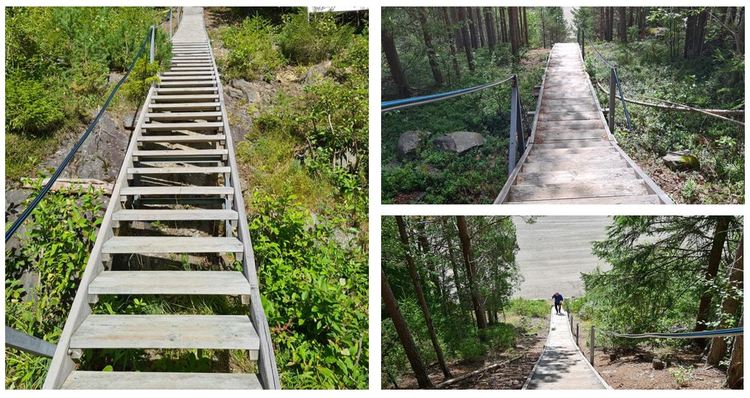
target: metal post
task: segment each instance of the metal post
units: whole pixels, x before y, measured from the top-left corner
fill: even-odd
[[[511,110],[510,114],[511,118],[510,124],[509,139],[510,139],[509,148],[508,174],[510,175],[515,167],[517,158],[518,138],[517,130],[518,118],[518,103],[517,80],[516,75],[513,75],[511,79],[511,85],[512,89],[511,98]]]
[[[611,133],[614,134],[615,122],[615,112],[616,90],[616,84],[615,67],[612,67],[610,71],[609,92],[609,115],[608,113],[609,121],[609,128]]]
[[[169,10],[169,24],[170,30],[169,32],[170,36],[170,40],[173,36],[173,14],[172,7],[170,7]]]
[[[150,29],[151,29],[150,44],[149,57],[150,63],[154,63],[154,52],[155,30],[155,26],[152,25]]]
[[[579,340],[579,328],[580,324],[576,324],[576,330],[575,334],[576,340],[576,346],[579,347],[580,347]]]
[[[581,47],[582,59],[585,60],[585,30],[581,29]]]
[[[571,332],[572,332],[573,326],[573,315],[569,313],[569,317],[570,325]]]
[[[594,354],[595,334],[595,328],[592,324],[591,328],[590,339],[590,363],[593,367],[594,363]]]

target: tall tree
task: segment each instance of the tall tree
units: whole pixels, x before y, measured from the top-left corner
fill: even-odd
[[[447,7],[441,7],[444,22],[446,26],[446,30],[453,33],[451,35],[453,39],[449,38],[448,40],[450,53],[453,70],[457,78],[460,78],[460,69],[457,58],[457,50],[456,46],[461,36],[460,31],[453,22],[450,14]]]
[[[730,358],[730,362],[727,371],[727,387],[734,389],[743,389],[743,346],[743,335],[739,335],[734,338],[734,342]],[[738,326],[743,326],[743,320],[744,316],[741,316],[740,321]]]
[[[395,297],[385,274],[381,268],[381,293],[386,312],[393,322],[395,328],[418,383],[420,388],[432,388],[433,386],[427,375],[426,369],[417,350],[407,324],[402,315]]]
[[[728,216],[718,216],[716,217],[711,217],[715,223],[713,239],[710,252],[708,258],[708,262],[703,275],[705,283],[710,284],[714,283],[722,260],[722,255],[726,241],[729,227],[732,217]],[[701,331],[706,329],[706,325],[709,320],[710,310],[713,294],[713,290],[708,287],[704,287],[700,299],[695,328],[695,331]],[[695,343],[702,347],[707,343],[704,339],[695,339]]]
[[[743,240],[741,235],[735,254],[732,268],[730,269],[729,284],[726,296],[722,304],[719,328],[725,328],[729,326],[728,320],[733,318],[740,308],[743,289]],[[715,366],[722,360],[727,350],[726,339],[721,337],[711,339],[711,344],[707,358],[707,364]]]
[[[506,16],[506,12],[504,7],[500,7],[498,13],[499,11],[499,18],[498,16],[499,24],[501,41],[506,43],[510,41],[509,36],[507,30]]]
[[[513,55],[518,56],[521,45],[520,32],[518,21],[519,22],[518,7],[508,7],[508,12],[509,32],[511,47],[511,51]]]
[[[412,93],[405,74],[402,68],[392,32],[384,26],[381,30],[381,39],[383,48],[389,68],[391,77],[398,89],[399,96],[404,97],[410,97]]]
[[[708,19],[708,11],[704,8],[699,11],[690,10],[686,20],[685,35],[685,42],[683,56],[687,59],[699,57],[702,53],[704,45],[707,19]]]
[[[527,7],[521,7],[521,22],[523,42],[524,46],[528,46],[529,42],[528,41],[528,26],[527,11]]]
[[[628,7],[618,7],[619,11],[619,19],[618,32],[619,40],[623,43],[627,43],[627,38],[628,18],[627,13]]]
[[[424,317],[430,338],[437,357],[438,363],[446,379],[452,377],[446,365],[442,350],[436,335],[432,318],[421,284],[414,260],[410,253],[409,239],[404,220],[402,216],[396,216],[396,220],[401,241],[405,254],[407,269],[414,288],[417,299]]]
[[[411,10],[415,10],[416,16],[420,26],[427,54],[428,60],[435,83],[438,87],[443,84],[443,77],[440,70],[437,56],[433,42],[432,34],[428,22],[427,8],[423,7],[416,7]]]
[[[496,45],[497,37],[495,30],[494,14],[491,7],[485,7],[483,8],[485,24],[487,33],[487,37],[488,45],[491,50],[494,50]]]
[[[475,65],[473,54],[473,49],[471,43],[471,37],[469,32],[468,23],[466,16],[466,11],[464,7],[457,7],[457,18],[461,26],[461,33],[463,40],[463,45],[468,64],[470,71],[474,71]]]
[[[476,29],[478,33],[479,47],[487,47],[486,35],[484,29],[483,18],[480,7],[471,7],[474,13],[476,24]]]
[[[476,49],[480,47],[479,35],[477,29],[477,24],[475,20],[475,16],[472,7],[463,7],[465,11],[466,18],[468,29],[470,34],[471,42],[471,48]]]
[[[472,262],[471,247],[470,239],[465,216],[457,216],[457,221],[459,236],[461,243],[463,258],[467,272],[466,272],[477,324],[478,329],[483,329],[487,327],[487,323],[482,299],[477,285],[475,268]]]

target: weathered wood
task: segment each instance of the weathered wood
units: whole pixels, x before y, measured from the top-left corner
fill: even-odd
[[[223,122],[202,122],[198,121],[196,122],[158,123],[152,123],[154,122],[147,123],[142,126],[143,130],[156,131],[190,130],[217,130],[223,127]]]
[[[142,187],[137,186],[133,187],[126,187],[121,189],[120,194],[124,196],[137,195],[146,195],[150,196],[159,195],[166,195],[170,196],[183,195],[230,195],[235,193],[232,187],[208,186],[170,186]]]
[[[563,184],[577,182],[596,182],[604,180],[625,180],[629,179],[636,180],[635,172],[630,168],[623,167],[610,169],[581,171],[571,170],[531,173],[525,173],[517,178],[517,185],[529,185],[544,186],[552,184]]]
[[[228,253],[232,252],[237,253],[243,252],[243,247],[241,242],[235,238],[215,237],[175,237],[153,236],[115,236],[106,241],[102,247],[102,253],[108,254],[147,253]]]
[[[176,372],[121,372],[73,371],[62,386],[63,389],[112,390],[122,390],[133,389],[146,390],[173,389],[178,388],[192,390],[202,390],[231,389],[242,390],[261,389],[262,387],[255,374],[230,373],[198,373]]]
[[[163,142],[178,143],[201,142],[208,142],[223,141],[226,139],[226,135],[222,134],[188,134],[184,135],[163,135],[143,136],[139,136],[137,141],[144,142]]]
[[[258,336],[248,317],[241,315],[89,315],[77,329],[71,338],[69,346],[73,349],[117,349],[121,348],[134,349],[232,349],[257,351],[259,346]]]
[[[123,209],[114,213],[112,218],[116,221],[173,221],[186,220],[190,221],[207,220],[238,220],[238,212],[234,210],[196,209],[198,210],[172,209],[167,210],[157,209]]]
[[[463,374],[463,375],[446,380],[434,386],[435,389],[439,389],[444,388],[457,383],[464,380],[501,367],[505,366],[522,358],[526,355],[524,354],[520,354],[508,360],[497,363],[492,364],[488,366]]]
[[[164,167],[142,168],[128,168],[127,173],[131,175],[169,174],[212,174],[231,173],[231,167],[190,167],[186,166],[184,167]]]
[[[197,102],[214,101],[218,100],[218,94],[188,94],[184,95],[153,95],[153,101],[157,103],[170,102],[175,102],[179,103],[188,102]]]
[[[105,194],[109,195],[112,191],[114,184],[97,179],[77,178],[58,178],[52,186],[50,190],[54,192],[63,190],[82,191],[86,191],[92,188],[95,189],[104,191]],[[30,182],[35,181],[40,181],[37,179],[24,180],[23,188],[28,189],[34,189],[35,185]],[[41,185],[45,185],[49,182],[49,178],[46,178],[41,181]]]
[[[218,110],[220,105],[219,102],[196,102],[192,103],[168,103],[158,104],[154,103],[148,104],[149,110],[154,111],[172,111],[176,110],[187,111],[210,110]]]
[[[515,201],[586,198],[624,196],[626,195],[635,196],[647,196],[649,193],[642,182],[636,180],[631,182],[611,184],[602,186],[601,184],[588,182],[579,182],[559,184],[547,184],[542,187],[530,185],[515,185],[511,187],[510,197]]]
[[[94,295],[226,295],[235,296],[251,294],[251,286],[242,273],[234,271],[105,271],[98,275],[89,286],[88,293]]]

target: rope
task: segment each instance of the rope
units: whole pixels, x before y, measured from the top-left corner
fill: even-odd
[[[651,338],[691,339],[702,338],[722,337],[743,335],[743,327],[735,327],[735,328],[701,331],[697,332],[675,333],[645,333],[635,334],[617,333],[609,331],[600,331],[600,333],[606,334],[614,337],[634,339]]]
[[[129,75],[136,62],[141,56],[150,37],[153,26],[151,26],[148,33],[144,38],[136,55],[124,75],[118,82],[113,89],[104,104],[86,130],[55,171],[47,183],[37,195],[30,204],[6,232],[5,237],[5,243],[14,235],[23,223],[30,215],[50,190],[55,182],[65,169],[96,126],[112,100],[114,96]]]
[[[594,49],[596,56],[606,65],[612,70],[614,71],[615,82],[617,91],[619,92],[619,96],[622,103],[627,125],[627,130],[632,132],[632,127],[630,115],[624,96],[616,65],[606,60],[604,57],[594,45],[590,43],[589,47]]]
[[[387,112],[439,101],[475,92],[500,85],[511,80],[514,76],[513,75],[505,79],[481,85],[447,92],[423,96],[381,102],[381,112]]]

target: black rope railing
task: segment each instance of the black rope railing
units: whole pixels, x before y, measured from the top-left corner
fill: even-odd
[[[71,149],[45,185],[29,205],[14,222],[6,232],[5,237],[6,243],[10,240],[24,222],[49,192],[56,181],[72,160],[74,156],[89,136],[96,126],[117,92],[128,77],[131,71],[134,67],[137,61],[142,55],[150,38],[152,50],[153,48],[153,38],[155,34],[155,26],[151,26],[148,33],[144,38],[137,53],[125,73],[112,90],[104,104],[93,120],[88,126],[83,134]]]

